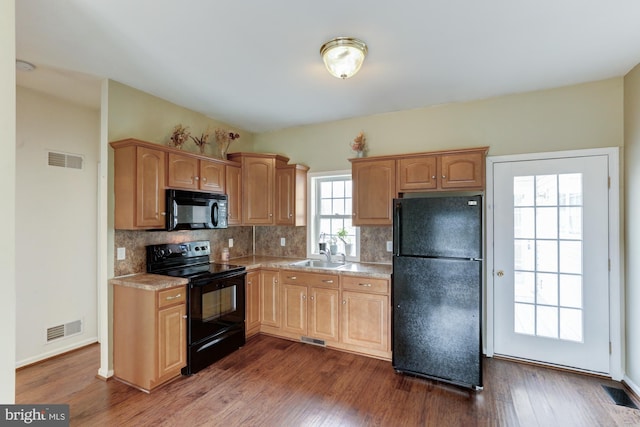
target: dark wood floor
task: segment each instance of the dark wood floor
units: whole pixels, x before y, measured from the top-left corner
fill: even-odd
[[[84,426],[422,426],[592,426],[640,425],[640,411],[615,405],[604,391],[602,385],[623,387],[618,383],[604,379],[553,370],[496,359],[485,359],[484,391],[474,392],[427,380],[396,374],[388,362],[265,336],[257,336],[238,351],[191,377],[183,377],[148,395],[116,381],[105,382],[95,378],[99,362],[99,348],[97,344],[18,371],[16,403],[70,403],[71,425]]]

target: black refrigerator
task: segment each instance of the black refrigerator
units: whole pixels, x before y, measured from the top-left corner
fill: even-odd
[[[392,364],[397,372],[421,376],[477,390],[482,388],[481,312],[482,308],[482,195],[465,197],[431,197],[395,199],[393,234],[394,245],[392,286],[393,316],[393,343]]]

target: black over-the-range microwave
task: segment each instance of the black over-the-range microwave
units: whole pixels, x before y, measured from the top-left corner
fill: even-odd
[[[167,231],[182,230],[209,229],[220,229],[227,228],[228,200],[227,195],[221,194],[181,190],[169,189],[166,192],[167,214]]]

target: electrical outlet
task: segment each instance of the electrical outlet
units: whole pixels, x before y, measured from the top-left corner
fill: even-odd
[[[286,240],[283,236],[282,238],[281,236],[280,241],[281,246],[285,246],[286,244]]]
[[[391,241],[387,241],[386,244],[386,251],[388,252],[392,252],[393,250],[393,242]]]
[[[117,250],[117,260],[122,261],[120,260],[125,260],[126,256],[126,248],[122,247],[118,247]]]
[[[231,248],[233,247],[234,243],[233,238],[230,238],[228,242],[228,247]]]

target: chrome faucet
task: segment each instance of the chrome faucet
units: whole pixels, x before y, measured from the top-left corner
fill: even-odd
[[[328,262],[331,262],[332,260],[331,258],[331,254],[329,250],[319,250],[320,254],[324,254],[326,257]]]
[[[338,255],[342,257],[342,264],[346,264],[346,254],[344,253],[338,253]]]

